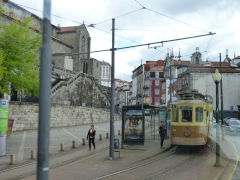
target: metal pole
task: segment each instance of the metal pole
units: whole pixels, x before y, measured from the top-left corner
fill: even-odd
[[[155,139],[155,129],[156,117],[156,113],[154,109],[154,141]]]
[[[216,84],[216,124],[217,122],[216,131],[216,161],[215,166],[221,166],[220,161],[220,146],[219,141],[220,143],[219,130],[219,109],[218,104],[219,106],[219,101],[218,86],[219,82],[215,82]]]
[[[170,64],[170,104],[172,101],[172,89],[171,85],[172,83],[171,82],[172,76],[172,72],[171,68],[172,69]]]
[[[114,158],[114,143],[113,145],[114,138],[114,113],[115,98],[114,94],[115,88],[114,80],[115,66],[114,68],[115,60],[115,47],[114,49],[115,35],[114,33],[115,29],[115,20],[113,17],[112,22],[112,59],[111,76],[111,101],[110,118],[110,160],[113,160]]]
[[[40,62],[40,87],[39,92],[40,90],[39,107],[39,116],[38,139],[38,148],[37,171],[37,180],[48,180],[49,164],[49,122],[50,118],[51,98],[51,71],[52,67],[51,34],[51,23],[50,19],[51,7],[51,0],[44,0],[43,24],[42,44]]]
[[[142,72],[143,74],[142,79],[143,77],[142,82],[142,109],[143,111],[144,99],[144,64],[142,64],[142,69],[143,67]]]
[[[223,109],[224,111],[223,106],[223,94],[222,83],[223,79],[222,81],[223,78],[222,73],[222,66],[221,57],[221,53],[219,53],[220,63],[220,73],[222,78],[221,79],[220,84],[221,98],[221,128],[222,140],[224,140],[224,136],[223,127],[222,127],[224,122]]]

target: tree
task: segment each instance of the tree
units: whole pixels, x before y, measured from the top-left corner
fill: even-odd
[[[9,85],[11,85],[11,90],[24,91],[24,95],[37,95],[39,87],[39,59],[38,61],[39,54],[39,50],[41,43],[41,35],[33,31],[30,27],[31,18],[26,18],[22,21],[13,20],[9,24],[5,23],[0,23],[0,94],[9,93]]]

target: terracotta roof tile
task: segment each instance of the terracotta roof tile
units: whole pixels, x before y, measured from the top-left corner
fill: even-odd
[[[152,68],[149,69],[152,70],[159,71],[163,71],[164,70],[164,66],[156,66]]]
[[[217,67],[219,66],[220,68],[220,62],[211,62],[211,65]],[[222,67],[229,67],[229,63],[227,62],[222,62]]]

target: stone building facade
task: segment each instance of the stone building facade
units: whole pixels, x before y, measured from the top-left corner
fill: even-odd
[[[59,102],[59,99],[54,99],[57,97],[61,97],[62,103],[67,102],[72,102],[70,104],[75,104],[77,100],[78,104],[89,104],[91,98],[91,105],[94,104],[97,106],[104,105],[105,106],[109,105],[109,98],[105,97],[109,95],[108,90],[100,85],[101,75],[101,62],[95,59],[90,57],[91,45],[91,38],[84,23],[79,26],[62,27],[51,25],[52,32],[51,36],[52,40],[51,42],[52,52],[53,71],[52,72],[52,92],[54,92],[54,95],[52,95],[52,102]],[[17,20],[20,21],[27,17],[33,18],[30,25],[33,30],[37,33],[42,32],[42,19],[23,8],[14,3],[10,1],[3,1],[0,5],[7,10],[6,12],[0,20],[3,22],[7,23],[13,20]],[[77,99],[78,97],[71,92],[70,95],[66,95],[63,90],[64,88],[63,84],[67,84],[67,87],[72,90],[75,89],[76,86],[81,87],[87,92],[93,92],[91,93],[82,93],[84,100],[78,100]],[[74,84],[72,88],[70,86],[69,81],[74,81],[70,84]],[[73,80],[77,76],[77,81]],[[25,98],[20,98],[23,100]]]

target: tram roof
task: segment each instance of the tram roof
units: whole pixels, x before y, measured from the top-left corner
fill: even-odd
[[[170,103],[172,104],[210,104],[212,103],[202,100],[198,99],[195,99],[191,100],[181,100]]]

